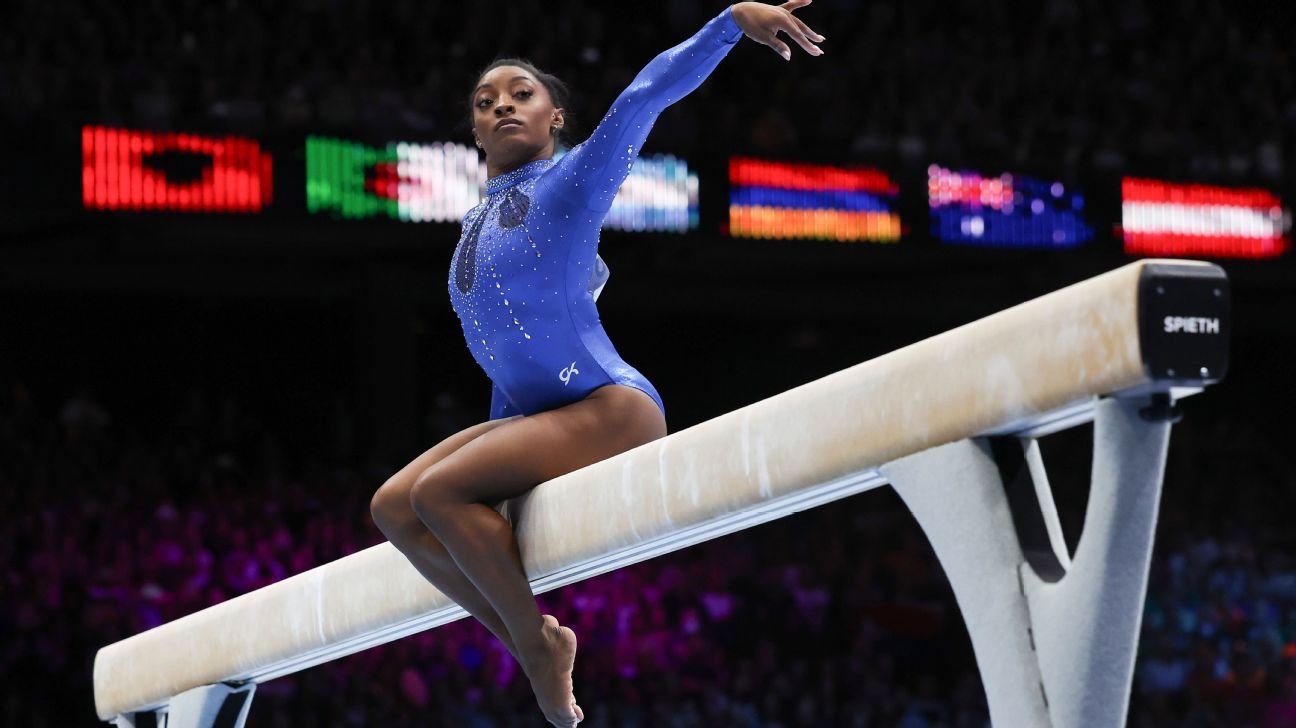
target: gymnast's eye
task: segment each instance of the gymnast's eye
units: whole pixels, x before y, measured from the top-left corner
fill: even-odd
[[[478,108],[483,108],[491,103],[491,99],[488,97],[482,97],[477,103]]]
[[[515,97],[525,99],[530,97],[533,95],[533,91],[529,89],[522,89],[514,94]]]

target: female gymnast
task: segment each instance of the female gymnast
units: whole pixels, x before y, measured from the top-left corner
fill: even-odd
[[[591,292],[600,226],[659,112],[698,87],[744,33],[790,61],[790,47],[776,37],[781,31],[813,56],[823,38],[790,12],[812,1],[791,0],[778,6],[743,1],[725,9],[692,37],[655,57],[617,98],[590,137],[554,163],[555,140],[564,123],[565,89],[557,79],[516,58],[493,62],[480,76],[470,98],[473,136],[487,158],[486,198],[466,214],[448,280],[451,305],[459,316],[470,351],[493,383],[490,419],[443,440],[391,477],[373,496],[371,510],[376,525],[422,574],[499,638],[524,669],[547,721],[557,726],[573,726],[585,717],[573,694],[572,676],[577,643],[574,632],[549,615],[541,615],[526,577],[511,523],[495,508],[537,485],[666,435],[663,401],[651,383],[619,356],[602,328]]]

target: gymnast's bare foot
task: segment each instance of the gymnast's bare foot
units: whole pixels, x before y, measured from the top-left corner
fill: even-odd
[[[543,615],[544,624],[538,646],[530,651],[529,660],[522,665],[530,680],[538,702],[547,720],[552,724],[561,728],[570,728],[585,718],[583,712],[575,700],[572,676],[577,645],[576,636],[570,628],[564,627],[551,615]]]

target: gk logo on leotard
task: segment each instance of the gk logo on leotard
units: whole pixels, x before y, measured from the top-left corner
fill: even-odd
[[[579,373],[575,366],[575,361],[570,366],[562,369],[559,376],[562,382],[566,385],[569,383],[571,376]]]

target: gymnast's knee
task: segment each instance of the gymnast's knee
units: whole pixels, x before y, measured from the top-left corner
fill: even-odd
[[[387,539],[398,545],[409,538],[417,527],[422,528],[419,517],[411,507],[411,502],[406,489],[401,487],[399,483],[389,481],[376,490],[371,500],[370,511],[374,523]]]
[[[439,477],[434,466],[423,471],[415,480],[409,491],[408,506],[420,518],[423,523],[430,525],[438,516],[441,510],[441,505],[446,503],[448,492],[443,479]]]

